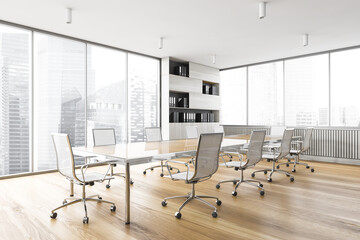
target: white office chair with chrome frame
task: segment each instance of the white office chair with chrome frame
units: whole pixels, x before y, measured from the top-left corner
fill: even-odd
[[[94,147],[103,146],[109,146],[116,145],[116,140],[115,129],[113,128],[94,128],[93,130],[92,128],[93,137],[93,141]],[[118,164],[114,163],[111,163],[111,159],[107,158],[100,160],[110,163],[110,167],[111,167],[110,172],[110,177],[117,176],[119,176],[125,178],[125,173],[119,172],[121,173],[114,173],[113,167],[114,168]],[[110,179],[109,178],[106,188],[110,188],[111,187],[110,183]],[[130,183],[131,185],[134,183],[132,179],[130,179]],[[116,161],[116,159],[113,160]]]
[[[186,198],[185,202],[183,203],[175,214],[176,218],[180,219],[182,215],[180,210],[188,203],[194,199],[199,201],[213,208],[212,216],[217,218],[217,208],[203,199],[204,198],[212,198],[216,199],[216,203],[219,207],[222,204],[218,197],[211,196],[195,195],[195,184],[210,179],[215,172],[216,172],[218,168],[219,156],[223,134],[219,133],[209,133],[207,134],[201,134],[198,144],[194,167],[195,167],[194,171],[190,171],[190,162],[184,162],[172,160],[168,160],[165,165],[169,168],[169,163],[176,163],[183,164],[187,167],[187,171],[179,173],[173,174],[170,173],[170,178],[175,181],[180,180],[184,180],[186,184],[192,184],[192,191],[188,195],[180,196],[166,197],[162,202],[162,206],[167,206],[167,200],[178,198]]]
[[[221,183],[231,182],[236,185],[232,194],[233,196],[237,196],[237,189],[243,182],[259,188],[260,190],[260,195],[264,195],[264,191],[263,186],[260,181],[254,180],[250,180],[244,179],[243,171],[251,167],[254,167],[258,162],[262,160],[262,150],[265,137],[267,131],[253,131],[250,138],[250,142],[247,150],[246,157],[246,161],[241,160],[244,158],[239,157],[239,161],[234,161],[226,163],[230,167],[235,167],[235,170],[241,170],[240,174],[240,178],[230,180],[220,181],[216,186],[217,189],[219,189]],[[254,182],[258,184],[256,186]]]
[[[145,131],[147,142],[157,142],[162,141],[162,137],[161,130],[159,127],[147,127],[149,128],[145,128]],[[148,170],[152,170],[151,171],[155,168],[161,168],[161,172],[162,171],[160,175],[162,178],[164,175],[164,167],[165,167],[163,162],[169,159],[165,158],[160,158],[156,157],[158,158],[153,158],[154,161],[160,161],[160,165],[157,165],[146,168],[143,172],[144,175],[146,175],[146,171]],[[176,168],[179,173],[180,171],[179,169],[174,167],[175,170]],[[173,170],[172,166],[171,168],[170,166],[170,170]]]
[[[269,174],[268,182],[272,182],[272,174],[276,172],[284,174],[289,177],[290,177],[290,181],[293,182],[294,180],[294,176],[289,173],[285,171],[277,169],[275,169],[275,163],[276,163],[283,158],[284,158],[290,153],[292,137],[294,132],[294,131],[293,127],[292,129],[285,129],[281,142],[280,147],[276,145],[272,146],[268,146],[272,151],[272,153],[266,153],[262,155],[262,158],[272,162],[272,168],[270,169],[266,169],[254,171],[250,176],[255,177],[255,173],[258,172],[264,172],[264,174],[267,174],[269,170],[270,172],[270,176]]]
[[[107,174],[110,169],[110,164],[106,173],[104,174],[96,172],[87,172],[88,167],[91,166],[98,165],[98,163],[91,163],[85,164],[81,166],[80,171],[76,171],[74,158],[69,138],[67,134],[55,133],[52,136],[56,154],[57,166],[59,173],[63,175],[68,180],[73,184],[77,184],[82,186],[82,198],[69,197],[71,198],[65,198],[62,205],[52,210],[50,217],[54,220],[57,216],[56,210],[76,203],[83,202],[84,206],[85,213],[85,217],[83,219],[83,223],[89,223],[89,217],[87,216],[87,212],[86,201],[92,201],[101,202],[111,204],[110,210],[113,212],[117,209],[114,203],[109,201],[104,200],[98,195],[86,196],[85,188],[87,184],[91,186],[96,182],[103,182],[112,178],[107,176]],[[69,200],[73,200],[69,202]]]
[[[293,164],[292,172],[296,172],[296,165],[304,165],[308,170],[310,167],[311,172],[312,172],[316,171],[310,166],[306,163],[299,162],[299,158],[301,154],[305,152],[310,148],[310,144],[312,135],[312,133],[314,129],[313,127],[307,127],[305,131],[305,136],[303,141],[299,140],[291,142],[293,146],[296,146],[294,148],[290,150],[290,155],[288,158],[288,162],[278,164],[276,169],[280,169],[280,165],[284,165],[285,164],[289,168],[289,164]],[[291,159],[295,159],[292,162]]]

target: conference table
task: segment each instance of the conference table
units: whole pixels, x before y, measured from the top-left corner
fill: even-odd
[[[181,140],[167,140],[156,142],[146,142],[126,143],[122,143],[114,145],[104,146],[96,146],[74,147],[72,152],[76,155],[85,156],[98,156],[107,158],[114,162],[125,166],[125,224],[130,224],[130,166],[152,162],[159,158],[164,159],[172,159],[184,157],[195,156],[196,154],[198,143],[198,139],[183,139]],[[223,151],[238,149],[249,142],[249,137],[245,137],[242,135],[237,135],[238,137],[233,136],[225,137],[222,142],[221,149]]]

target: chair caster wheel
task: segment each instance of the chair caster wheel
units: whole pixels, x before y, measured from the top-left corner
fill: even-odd
[[[217,212],[215,211],[213,212],[212,213],[212,217],[215,218],[218,216]]]
[[[289,165],[290,164],[286,163],[286,167],[289,167]]]
[[[307,169],[311,168],[309,167],[311,166],[306,166]]]
[[[257,186],[262,187],[263,187],[263,183],[262,185],[261,183]]]
[[[265,194],[264,190],[261,190],[260,193],[261,197],[262,196]]]
[[[178,170],[177,173],[180,173],[180,170]]]
[[[155,169],[151,168],[149,169],[152,171]]]
[[[220,200],[216,200],[216,203],[219,207],[222,203],[222,201]]]
[[[296,169],[292,169],[292,172],[296,172]]]
[[[65,199],[62,204],[64,205],[68,203],[67,202]]]
[[[278,169],[281,167],[279,165],[275,167]]]
[[[97,199],[102,200],[102,197],[100,196],[97,197],[99,198]]]
[[[106,186],[107,190],[108,189],[111,187],[108,183]]]
[[[133,185],[135,183],[131,180],[130,179],[130,184]]]
[[[290,180],[292,182],[294,182],[294,177],[291,177]]]
[[[233,185],[236,185],[237,183],[237,181],[233,181]]]
[[[235,167],[234,170],[237,171],[239,170],[239,167]]]
[[[314,172],[314,169],[312,167],[311,172]]]
[[[161,201],[163,202],[161,203],[163,207],[167,206],[167,202],[164,200],[165,201]]]
[[[55,213],[54,211],[52,214],[51,212],[50,218],[52,219],[56,219],[57,215],[56,211]]]
[[[267,171],[264,171],[264,174],[267,174]]]
[[[220,184],[217,184],[216,187],[216,189],[219,189],[220,188]]]
[[[143,174],[146,175],[146,171],[143,171]]]
[[[270,159],[267,159],[267,162],[270,162]]]
[[[116,206],[114,205],[110,207],[110,211],[113,212],[117,211],[116,210]]]
[[[90,223],[89,222],[89,218],[88,217],[84,217],[83,219],[83,223],[86,224]]]
[[[175,215],[176,218],[179,219],[181,218],[182,214],[180,212],[176,212]]]
[[[160,177],[163,177],[165,175],[162,173],[161,172]]]
[[[233,196],[237,196],[237,192],[235,191],[233,191],[232,194]]]
[[[253,173],[252,172],[251,177],[255,177],[255,173]]]
[[[268,178],[267,182],[268,180],[268,182],[272,182],[272,178]]]

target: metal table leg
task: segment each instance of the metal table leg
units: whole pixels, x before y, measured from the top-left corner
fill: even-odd
[[[126,162],[125,165],[125,201],[125,224],[130,224],[130,166],[129,162]]]

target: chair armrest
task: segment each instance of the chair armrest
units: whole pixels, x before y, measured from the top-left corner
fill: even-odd
[[[99,166],[99,163],[87,163],[83,165],[82,165],[80,169],[81,170],[81,174],[83,178],[83,182],[85,182],[85,174],[88,168],[88,167],[95,166]],[[108,168],[102,180],[101,181],[101,182],[105,180],[105,179],[108,174],[111,167],[111,164],[110,163],[106,163],[108,164]]]
[[[178,161],[174,160],[167,160],[165,163],[166,166],[168,170],[170,176],[172,180],[177,180],[173,178],[172,175],[171,171],[170,170],[169,162],[172,163],[182,164],[186,166],[187,167],[187,171],[186,180],[188,180],[188,176],[189,170],[190,169],[189,162],[191,161],[193,160],[191,160],[187,162]]]

